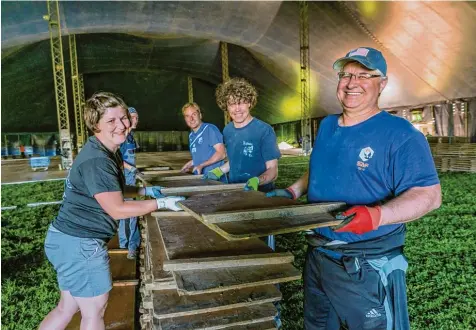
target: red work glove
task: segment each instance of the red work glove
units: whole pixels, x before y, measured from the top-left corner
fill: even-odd
[[[354,214],[353,219],[348,223],[334,231],[337,232],[351,232],[357,234],[363,234],[370,231],[377,229],[379,227],[381,218],[381,210],[380,206],[371,207],[363,206],[355,206],[342,213],[342,215],[347,217]]]

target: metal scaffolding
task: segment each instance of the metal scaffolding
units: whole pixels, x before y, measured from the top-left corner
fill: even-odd
[[[191,103],[193,102],[193,78],[190,76],[188,76],[188,102]]]
[[[225,42],[221,42],[221,51],[222,71],[222,79],[224,83],[230,79],[229,75],[228,58],[228,50],[227,43]],[[228,112],[224,112],[224,120],[226,126],[230,121],[230,116]]]
[[[84,128],[83,109],[84,103],[81,102],[81,87],[79,74],[78,70],[78,66],[76,46],[76,39],[74,34],[69,35],[70,60],[71,66],[71,73],[73,94],[74,106],[74,113],[76,133],[76,145],[78,152],[82,147],[84,143],[85,133]]]
[[[73,160],[72,155],[72,145],[68,110],[66,88],[64,65],[62,46],[59,5],[58,0],[47,0],[48,15],[42,16],[48,22],[49,28],[50,41],[55,92],[58,116],[58,121],[60,140],[60,144],[62,160],[62,165],[63,169],[67,169],[71,168]]]
[[[84,121],[84,113],[85,99],[84,82],[83,78],[83,74],[79,74],[79,90],[80,104],[82,105],[81,110],[81,122],[83,133],[83,146],[86,142],[88,137],[88,131]]]
[[[308,11],[308,3],[305,1],[300,1],[299,6],[300,10],[300,14],[299,18],[300,22],[300,69],[301,91],[301,135],[303,143],[303,153],[308,154],[308,147],[310,150],[311,138],[311,128],[310,105],[310,70],[309,47],[309,34]],[[308,145],[304,145],[306,142]]]

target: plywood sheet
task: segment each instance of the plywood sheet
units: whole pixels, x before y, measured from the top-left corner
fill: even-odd
[[[162,330],[176,330],[199,329],[204,329],[211,330],[228,328],[234,326],[244,325],[269,321],[272,321],[277,313],[276,309],[272,303],[267,303],[259,305],[228,310],[214,312],[201,315],[195,315],[159,320]]]
[[[127,259],[127,254],[127,250],[124,250],[126,253],[109,253],[110,261],[110,268],[112,276],[113,281],[131,280],[136,279],[136,260],[131,260]]]
[[[275,285],[267,285],[257,287],[234,290],[223,292],[189,296],[179,296],[176,289],[172,290],[152,291],[154,310],[154,317],[161,319],[175,317],[213,312],[221,310],[237,308],[270,302],[274,302],[280,300],[282,296]]]
[[[163,238],[159,229],[155,218],[150,215],[146,215],[145,217],[148,234],[148,246],[150,258],[151,269],[152,277],[153,281],[169,281],[173,279],[173,276],[171,272],[165,271],[163,269],[163,263],[167,258],[163,241]]]
[[[135,315],[135,302],[136,286],[114,286],[109,294],[108,305],[104,317],[104,321],[107,329],[122,330],[129,330],[134,329],[135,323],[134,319]],[[81,316],[79,312],[74,315],[72,320],[66,328],[68,330],[80,330]]]
[[[228,222],[213,224],[222,232],[224,232],[225,237],[230,240],[236,240],[254,237],[260,237],[308,230],[321,227],[334,226],[340,224],[342,220],[336,220],[331,214],[325,213],[320,214],[316,214],[279,218],[261,219],[250,221],[244,221]]]
[[[236,191],[232,192],[219,192],[211,194],[193,196],[180,203],[187,212],[200,220],[203,214],[211,214],[219,212],[247,211],[286,206],[300,205],[298,202],[282,197],[276,197],[270,198],[266,197],[264,193],[256,191]]]
[[[206,226],[185,212],[178,212],[169,216],[157,216],[157,222],[162,235],[166,253],[169,260],[180,259],[228,256],[233,256],[247,254],[273,253],[272,249],[268,247],[265,243],[257,238],[239,241],[229,241],[210,229]]]
[[[300,279],[301,275],[300,271],[290,264],[275,264],[277,265],[254,266],[215,269],[197,270],[173,271],[174,277],[177,284],[177,289],[180,295],[191,295],[214,292],[218,292],[235,289],[245,288],[262,285],[281,283]]]

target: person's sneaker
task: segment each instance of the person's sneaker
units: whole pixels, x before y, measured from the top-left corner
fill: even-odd
[[[129,251],[127,255],[127,258],[133,260],[134,258],[135,260],[137,256],[137,252],[135,251]]]

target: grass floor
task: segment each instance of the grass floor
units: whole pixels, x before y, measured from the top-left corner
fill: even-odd
[[[440,175],[443,191],[443,204],[440,209],[408,225],[405,252],[410,264],[407,278],[410,316],[413,329],[476,329],[476,255],[474,251],[476,244],[476,174],[449,173]],[[1,226],[2,288],[2,329],[21,330],[35,329],[42,319],[57,302],[58,294],[55,273],[44,256],[43,243],[47,227],[58,211],[59,205],[31,208],[21,207],[15,210],[2,212]],[[2,206],[15,205],[24,205],[34,202],[61,200],[63,181],[51,182],[2,186]],[[303,299],[302,280],[280,285],[283,293],[282,316],[284,329],[302,329],[302,303]],[[277,251],[291,251],[295,256],[295,266],[302,270],[307,245],[301,232],[277,236]],[[280,159],[278,186],[285,187],[292,183],[307,169],[308,157]]]

